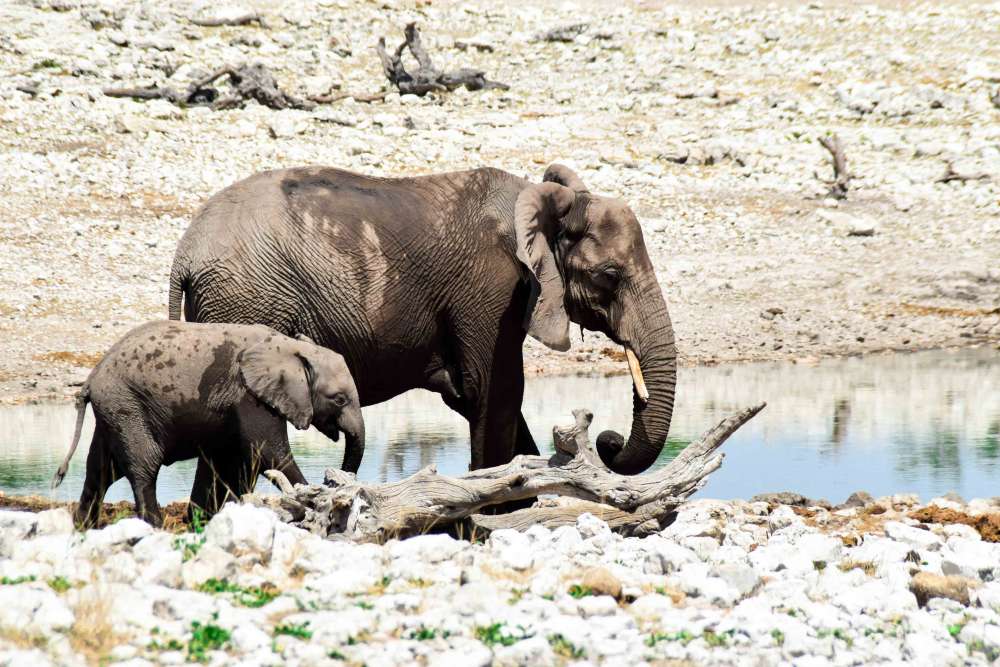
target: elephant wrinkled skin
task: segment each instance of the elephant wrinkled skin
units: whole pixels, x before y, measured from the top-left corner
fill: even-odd
[[[640,390],[634,393],[632,430],[627,442],[611,431],[598,438],[599,450],[611,469],[628,474],[640,473],[654,463],[668,435],[674,400],[676,356],[672,326],[636,217],[623,201],[591,194],[576,174],[562,165],[551,165],[539,185],[493,168],[409,178],[374,178],[326,167],[297,168],[256,174],[217,193],[199,211],[177,247],[170,282],[170,318],[200,322],[262,323],[288,334],[302,332],[343,354],[356,379],[362,405],[378,403],[415,387],[433,390],[470,422],[472,469],[506,463],[515,453],[538,453],[520,411],[524,385],[522,347],[526,331],[553,349],[567,350],[569,322],[604,333],[627,349]]]
[[[229,498],[251,491],[261,470],[278,469],[293,483],[306,483],[288,446],[286,419],[302,430],[312,424],[334,441],[345,432],[345,468],[357,471],[364,449],[364,427],[356,386],[342,356],[303,337],[292,339],[264,326],[154,322],[133,329],[114,345],[92,371],[79,394],[76,428],[71,448],[53,480],[53,487],[61,483],[79,441],[87,401],[92,404],[96,425],[88,456],[86,477],[75,519],[87,528],[96,524],[107,487],[124,475],[132,486],[138,515],[156,527],[163,523],[155,492],[159,467],[197,456],[198,462],[190,503],[211,515]]]

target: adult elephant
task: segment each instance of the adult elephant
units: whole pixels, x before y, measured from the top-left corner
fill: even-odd
[[[634,382],[632,427],[628,441],[608,430],[598,438],[598,450],[609,468],[626,475],[642,472],[655,461],[666,439],[672,415],[676,377],[676,354],[670,318],[635,215],[623,201],[592,194],[568,167],[551,164],[540,185],[493,168],[409,178],[377,178],[320,166],[258,173],[217,193],[201,208],[177,247],[170,279],[169,318],[180,319],[183,302],[186,320],[264,324],[290,335],[301,333],[345,356],[364,406],[377,403],[414,388],[432,389],[470,422],[472,469],[507,463],[515,453],[538,453],[520,410],[524,384],[522,346],[526,332],[554,350],[569,350],[569,322],[600,332],[625,347]]]

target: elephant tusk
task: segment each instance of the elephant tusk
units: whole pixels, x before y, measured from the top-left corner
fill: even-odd
[[[649,393],[646,387],[642,373],[640,363],[633,350],[625,346],[625,351],[626,357],[636,393],[642,402],[645,403],[649,400]]]

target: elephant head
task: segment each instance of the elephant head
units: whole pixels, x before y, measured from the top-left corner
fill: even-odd
[[[596,448],[607,466],[618,473],[635,474],[644,471],[656,460],[665,442],[671,421],[676,383],[676,350],[670,317],[635,215],[624,201],[591,194],[578,176],[565,166],[554,164],[546,170],[542,184],[530,185],[521,191],[515,204],[514,225],[517,257],[530,273],[532,292],[526,317],[528,333],[551,348],[564,351],[569,348],[569,323],[574,322],[584,328],[601,332],[624,347],[633,380],[633,423],[627,443],[618,434],[607,430],[599,436]]]
[[[243,351],[240,360],[240,373],[249,391],[259,400],[269,406],[301,431],[311,424],[334,441],[338,441],[340,431],[344,431],[346,439],[343,469],[355,472],[360,464],[364,449],[365,430],[358,393],[352,376],[343,357],[337,353],[317,345],[301,334],[295,340],[276,334]]]

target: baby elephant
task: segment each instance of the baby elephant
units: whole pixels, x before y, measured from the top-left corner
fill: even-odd
[[[346,433],[343,468],[356,473],[364,451],[364,427],[356,385],[342,356],[301,336],[293,339],[261,325],[206,324],[170,321],[149,323],[132,330],[114,345],[89,375],[77,400],[78,413],[73,444],[53,480],[53,487],[62,481],[79,441],[87,402],[92,403],[96,424],[87,462],[86,478],[76,515],[77,523],[90,528],[96,524],[106,490],[116,480],[125,475],[133,488],[138,516],[157,527],[163,523],[154,490],[160,466],[197,457],[198,463],[190,503],[213,515],[224,502],[252,490],[261,470],[281,470],[292,484],[306,481],[292,457],[287,438],[286,419],[302,430],[312,424],[333,440]]]

